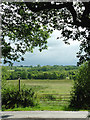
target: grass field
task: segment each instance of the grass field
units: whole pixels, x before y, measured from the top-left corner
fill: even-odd
[[[43,93],[44,94],[69,94],[73,85],[73,81],[71,80],[20,80],[21,86],[24,85],[26,85],[29,89],[30,87],[33,88],[37,93],[41,94]],[[11,85],[9,86],[14,85],[18,85],[18,80],[8,80],[7,83],[7,85]]]
[[[23,110],[27,111],[32,110],[30,111],[35,110],[57,110],[55,111],[60,110],[70,110],[68,109],[68,105],[65,101],[65,103],[62,101],[63,102],[59,101],[53,101],[52,99],[48,99],[44,100],[40,98],[42,97],[46,94],[66,94],[70,94],[71,89],[73,85],[73,80],[36,80],[32,79],[34,80],[20,80],[21,86],[25,85],[28,88],[33,88],[34,90],[37,94],[39,99],[40,99],[39,104],[40,105],[32,108],[33,107],[20,108],[8,109],[6,110],[13,111],[25,111]],[[7,86],[11,86],[10,87],[14,85],[17,86],[18,86],[19,81],[17,80],[8,80],[7,82]],[[54,95],[54,96],[56,100],[57,99],[60,97],[58,95],[56,96]],[[53,95],[51,96],[52,97]]]

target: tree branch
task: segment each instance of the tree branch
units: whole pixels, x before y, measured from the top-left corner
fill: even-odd
[[[84,11],[81,19],[82,23],[83,24],[87,27],[90,27],[90,20],[89,16],[90,12],[90,2],[83,2],[84,6],[85,6],[85,10]]]
[[[29,2],[25,2],[26,5],[31,11],[36,12],[40,12],[41,10],[45,10],[58,9],[65,8],[66,7],[70,12],[72,14],[73,20],[72,24],[75,25],[85,27],[90,27],[90,18],[88,17],[90,12],[90,2],[85,2],[83,3],[85,7],[85,10],[82,16],[81,21],[80,23],[77,19],[77,14],[73,6],[73,2],[64,2],[57,5],[55,4],[57,3],[51,4],[51,2],[42,2],[38,3],[38,2],[33,3]]]
[[[42,10],[49,9],[49,10],[54,9],[60,9],[65,7],[69,4],[68,3],[58,4],[60,5],[52,4],[50,3],[52,2],[45,2],[37,3],[25,2],[26,6],[31,10],[34,12],[38,12]]]

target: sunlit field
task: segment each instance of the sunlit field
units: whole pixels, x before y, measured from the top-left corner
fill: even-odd
[[[29,88],[33,88],[37,93],[42,94],[42,93],[45,94],[69,94],[73,85],[73,80],[20,80],[21,86],[25,85],[26,86]],[[16,85],[17,87],[18,83],[18,80],[9,80],[8,79],[7,84],[11,86],[13,85]]]

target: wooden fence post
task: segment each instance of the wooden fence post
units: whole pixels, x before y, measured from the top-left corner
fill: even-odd
[[[19,79],[19,93],[20,91],[20,77]]]

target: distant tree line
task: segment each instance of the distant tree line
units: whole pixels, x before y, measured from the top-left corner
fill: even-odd
[[[5,77],[5,72],[6,74],[7,80],[15,80],[19,78],[24,79],[74,79],[76,78],[76,74],[78,67],[76,66],[62,66],[56,65],[52,66],[46,65],[48,66],[42,66],[38,65],[36,66],[28,66],[30,67],[26,66],[28,67],[24,66],[12,66],[14,67],[8,66],[9,67],[3,66],[2,69],[2,77]]]

